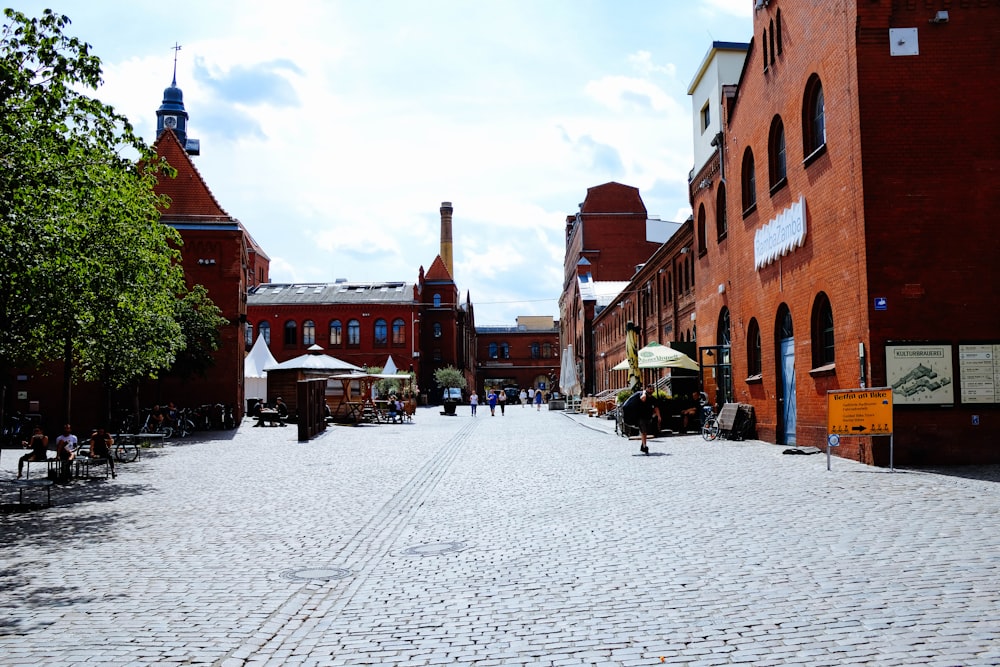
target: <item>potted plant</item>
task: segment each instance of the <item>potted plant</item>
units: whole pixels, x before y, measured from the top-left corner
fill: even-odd
[[[451,365],[434,370],[434,378],[438,386],[443,389],[443,402],[444,410],[443,414],[448,415],[455,415],[456,407],[459,401],[455,396],[461,396],[461,390],[468,386],[463,373]]]

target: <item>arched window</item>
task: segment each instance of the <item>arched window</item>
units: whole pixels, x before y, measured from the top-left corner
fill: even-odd
[[[820,292],[815,299],[812,314],[812,335],[813,369],[835,363],[835,347],[834,326],[832,308],[828,297],[824,292]]]
[[[549,358],[553,356],[552,347],[550,343],[544,343],[542,346],[542,358]]]
[[[769,182],[772,192],[786,183],[787,174],[786,165],[786,153],[785,134],[781,117],[776,115],[772,121],[769,137]]]
[[[770,63],[772,66],[775,62],[775,31],[774,22],[772,19],[769,25],[769,36],[770,58]]]
[[[358,320],[353,319],[348,322],[347,329],[347,344],[355,346],[360,345],[360,324]]]
[[[719,316],[716,339],[719,346],[731,346],[731,331],[730,312],[727,307],[723,307]]]
[[[744,214],[745,215],[753,211],[756,206],[756,184],[754,158],[751,147],[747,147],[744,153],[742,163],[741,183],[742,187],[742,203]]]
[[[388,342],[388,327],[386,319],[378,318],[374,324],[374,344],[377,346],[386,346]]]
[[[539,343],[533,342],[530,346],[530,354],[531,358],[536,359],[540,357],[541,347]]]
[[[490,359],[498,359],[498,344],[495,342],[490,342],[488,348],[488,355]]]
[[[297,325],[295,321],[289,320],[284,324],[284,346],[294,346],[298,344],[297,329]]]
[[[761,35],[761,43],[763,66],[763,71],[768,71],[769,64],[767,43],[768,45],[767,36],[767,32],[768,31],[764,30]]]
[[[782,304],[779,308],[777,322],[778,322],[777,335],[778,341],[794,337],[794,333],[792,317],[786,304]]]
[[[821,81],[817,75],[813,74],[807,81],[803,103],[802,114],[803,146],[806,163],[826,145],[825,108],[824,95]]]
[[[441,323],[435,322],[433,325],[433,337],[438,338],[442,337],[443,332]]]
[[[707,251],[706,216],[704,204],[699,205],[697,224],[697,236],[699,255],[703,254]]]
[[[509,359],[510,354],[509,353],[509,343],[504,342],[499,345],[499,355],[501,359]]]
[[[263,336],[266,344],[270,345],[271,336],[270,333],[270,326],[268,321],[261,321],[258,326],[258,335]]]
[[[747,360],[748,374],[752,377],[761,375],[761,340],[760,329],[756,319],[751,317],[747,332]]]
[[[308,346],[314,345],[316,341],[315,338],[315,323],[311,320],[306,320],[303,324],[303,345]]]
[[[393,345],[401,345],[405,344],[405,323],[403,319],[397,317],[392,324],[392,341]]]
[[[717,239],[720,241],[727,237],[728,230],[728,225],[726,208],[727,204],[725,184],[720,183],[716,198],[716,217]]]
[[[342,325],[340,320],[331,320],[329,327],[329,345],[338,347],[342,345]]]
[[[442,300],[441,299],[441,295],[439,294],[434,294],[433,297],[433,306],[436,308],[440,308]]]
[[[777,42],[777,51],[778,55],[781,55],[783,50],[782,39],[782,30],[781,11],[779,8],[776,13],[776,26],[775,30]]]
[[[253,343],[253,326],[251,322],[247,321],[244,326],[245,344],[248,347],[252,347]]]

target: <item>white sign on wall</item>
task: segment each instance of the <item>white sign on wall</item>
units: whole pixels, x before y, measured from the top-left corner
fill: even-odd
[[[754,238],[754,252],[755,270],[759,270],[804,244],[806,236],[806,208],[804,194],[799,200],[786,209],[756,232]]]

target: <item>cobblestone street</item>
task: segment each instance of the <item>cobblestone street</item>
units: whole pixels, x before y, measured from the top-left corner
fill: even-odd
[[[250,428],[169,443],[119,467],[117,480],[81,482],[52,490],[53,508],[0,514],[0,582],[5,602],[0,628],[0,662],[4,665],[150,664],[279,665],[916,665],[1000,665],[1000,470],[996,467],[894,473],[834,458],[830,472],[824,456],[783,456],[782,447],[754,441],[707,443],[695,436],[653,439],[650,456],[639,455],[637,443],[614,436],[611,422],[515,406],[492,418],[485,407],[474,420],[465,406],[452,419],[421,408],[412,424],[333,428],[310,443],[297,443],[295,428]],[[4,507],[18,500],[12,484],[19,452],[3,451]]]

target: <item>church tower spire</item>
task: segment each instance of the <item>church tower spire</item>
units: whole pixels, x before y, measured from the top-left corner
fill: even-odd
[[[176,83],[177,55],[182,47],[175,43],[173,50],[175,51],[174,60],[173,77],[171,85],[164,90],[163,100],[160,107],[156,112],[157,118],[157,128],[156,135],[157,139],[167,130],[173,131],[188,154],[193,155],[200,155],[200,140],[187,139],[187,122],[189,117],[184,107],[183,93]]]

